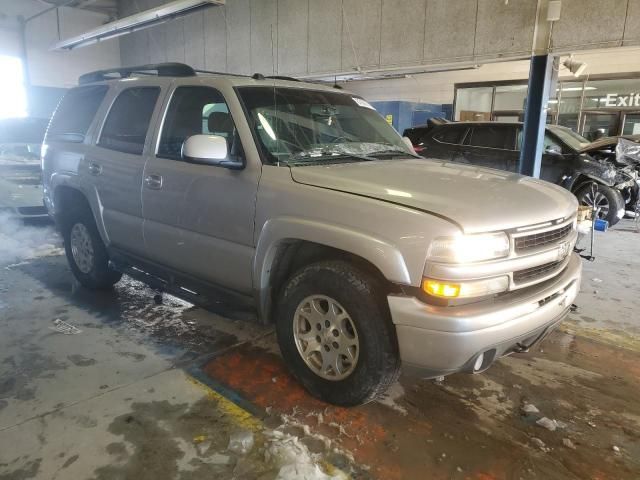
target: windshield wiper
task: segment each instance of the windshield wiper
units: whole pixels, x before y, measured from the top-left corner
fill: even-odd
[[[406,156],[410,156],[414,158],[423,158],[418,155],[407,151],[403,151],[391,149],[389,150],[383,150],[379,151],[371,152],[368,154],[370,157],[380,155]]]
[[[311,164],[321,162],[325,162],[338,161],[346,159],[353,159],[363,161],[375,161],[379,159],[363,155],[344,153],[334,154],[314,156],[291,158],[285,162],[281,162],[291,165],[293,164],[298,165]]]

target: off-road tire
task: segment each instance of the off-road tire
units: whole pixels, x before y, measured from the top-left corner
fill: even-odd
[[[609,210],[607,215],[600,215],[600,218],[608,221],[610,227],[619,222],[618,211],[625,208],[625,203],[621,193],[614,189],[605,185],[597,184],[597,192],[601,193],[606,199],[609,205]],[[592,193],[592,185],[588,184],[580,188],[575,194],[580,205],[589,205],[589,202],[585,198]]]
[[[110,268],[107,250],[97,229],[94,217],[88,205],[81,205],[77,206],[71,211],[65,213],[60,222],[61,231],[64,241],[65,251],[69,266],[74,276],[80,284],[89,289],[96,290],[102,290],[109,289],[120,280],[122,274]],[[76,223],[84,226],[89,235],[91,246],[93,250],[93,260],[91,268],[88,272],[82,272],[78,266],[72,252],[70,235]]]
[[[276,315],[276,331],[281,352],[287,365],[294,376],[312,395],[328,403],[343,406],[353,406],[368,403],[386,391],[399,377],[400,366],[397,337],[381,283],[372,275],[344,261],[328,261],[309,265],[293,275],[283,288],[277,304]],[[359,356],[354,369],[349,376],[340,380],[328,380],[315,373],[305,362],[297,348],[294,337],[294,317],[298,307],[304,299],[315,295],[326,296],[336,300],[348,313],[357,331],[359,343]]]

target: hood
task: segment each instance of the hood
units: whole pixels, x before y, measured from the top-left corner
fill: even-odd
[[[340,191],[382,200],[427,212],[450,220],[457,224],[467,233],[485,232],[509,229],[573,216],[577,209],[577,202],[574,196],[562,188],[547,182],[499,170],[469,166],[433,160],[418,159],[402,160],[394,160],[327,165],[290,167],[292,178],[297,183]]]
[[[623,138],[629,140],[633,142],[640,143],[640,135],[627,135],[623,136],[604,137],[590,143],[586,146],[578,151],[581,153],[587,153],[594,152],[602,150],[615,150],[615,148],[618,143],[619,138]]]

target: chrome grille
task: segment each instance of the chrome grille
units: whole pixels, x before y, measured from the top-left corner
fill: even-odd
[[[521,252],[546,245],[553,244],[566,237],[570,234],[573,228],[573,224],[571,223],[560,228],[548,231],[515,238],[515,248],[516,252]]]
[[[562,261],[557,261],[534,267],[517,271],[513,273],[513,281],[517,284],[527,283],[543,277],[547,275],[552,272],[562,264]]]

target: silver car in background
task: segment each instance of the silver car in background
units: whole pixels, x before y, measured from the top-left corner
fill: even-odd
[[[41,171],[41,147],[49,119],[28,118],[13,118],[0,120],[0,214],[11,217],[24,219],[37,218],[47,219],[48,214],[43,202]]]

